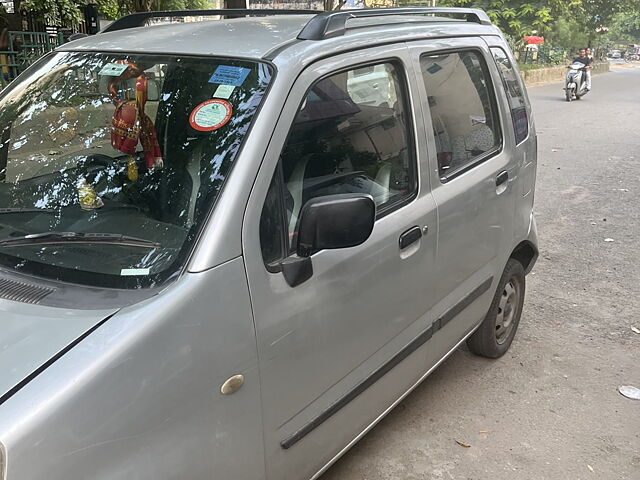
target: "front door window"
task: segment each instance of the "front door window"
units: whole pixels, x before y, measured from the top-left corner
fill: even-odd
[[[403,204],[416,193],[416,175],[408,125],[408,113],[400,70],[392,63],[382,63],[347,70],[321,79],[312,86],[297,112],[281,157],[289,251],[295,250],[299,216],[304,204],[312,198],[328,195],[347,193],[359,193],[372,195],[380,216]],[[265,255],[271,259],[273,240],[262,239]],[[277,217],[278,212],[270,212]]]

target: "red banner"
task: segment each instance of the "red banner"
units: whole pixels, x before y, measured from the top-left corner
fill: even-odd
[[[529,44],[540,44],[544,43],[544,37],[540,36],[524,36],[523,38],[526,43]]]

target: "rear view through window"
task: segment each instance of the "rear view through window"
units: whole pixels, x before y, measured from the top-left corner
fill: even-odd
[[[464,169],[484,157],[490,152],[500,149],[502,139],[493,94],[490,88],[489,75],[480,53],[472,51],[421,56],[420,64],[428,99],[437,151],[439,173],[441,177],[446,177]]]
[[[518,76],[505,52],[500,48],[490,48],[494,57],[504,85],[511,113],[514,128],[516,145],[520,143],[528,137],[528,118],[523,90]]]

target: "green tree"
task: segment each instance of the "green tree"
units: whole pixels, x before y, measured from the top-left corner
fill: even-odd
[[[582,23],[572,17],[567,18],[561,17],[554,22],[545,36],[547,42],[553,45],[572,50],[573,51],[583,48],[588,44],[589,39]]]
[[[209,0],[96,0],[100,11],[106,17],[112,19],[135,12],[155,10],[171,10],[206,9],[211,7]],[[83,18],[80,8],[86,4],[85,0],[23,0],[20,8],[37,12],[47,25],[70,25],[79,23]]]
[[[582,10],[584,14],[581,18],[583,22],[584,28],[588,33],[590,43],[594,41],[598,30],[605,27],[612,31],[618,36],[625,35],[633,37],[634,27],[640,14],[640,0],[582,0]]]
[[[211,9],[211,4],[209,0],[96,0],[99,6],[100,12],[108,18],[113,19],[132,13],[156,10],[184,10]]]
[[[473,7],[485,10],[494,23],[498,25],[507,35],[516,40],[533,33],[544,35],[556,45],[566,48],[574,48],[588,44],[594,44],[605,26],[611,33],[606,36],[630,39],[635,38],[640,12],[640,0],[438,0],[438,6]],[[411,4],[412,0],[399,0],[405,4]]]
[[[636,0],[582,0],[582,9],[585,15],[585,22],[593,27],[609,25],[617,14],[623,12],[631,12],[640,8],[640,1]]]
[[[86,3],[82,0],[23,0],[20,5],[21,10],[29,10],[37,12],[44,22],[49,25],[67,25],[76,24],[83,20],[83,15],[79,8]]]
[[[502,31],[515,38],[520,38],[524,35],[529,35],[535,32],[543,35],[552,29],[554,22],[560,17],[578,14],[583,0],[440,0],[437,5],[442,6],[473,7],[485,10],[494,23],[500,27]]]
[[[602,35],[602,39],[601,44],[611,45],[615,45],[635,43],[640,43],[640,11],[634,12],[623,12],[614,16],[612,21],[608,25],[608,31]]]
[[[626,35],[635,40],[635,43],[640,43],[640,7],[636,11],[629,13],[622,13],[616,16],[612,26],[614,30]]]

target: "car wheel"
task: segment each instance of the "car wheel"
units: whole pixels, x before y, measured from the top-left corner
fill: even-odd
[[[525,292],[525,273],[522,264],[514,259],[509,259],[503,273],[487,315],[478,329],[471,335],[467,341],[468,348],[475,354],[490,358],[498,358],[506,353],[510,346],[516,333],[523,307]]]

